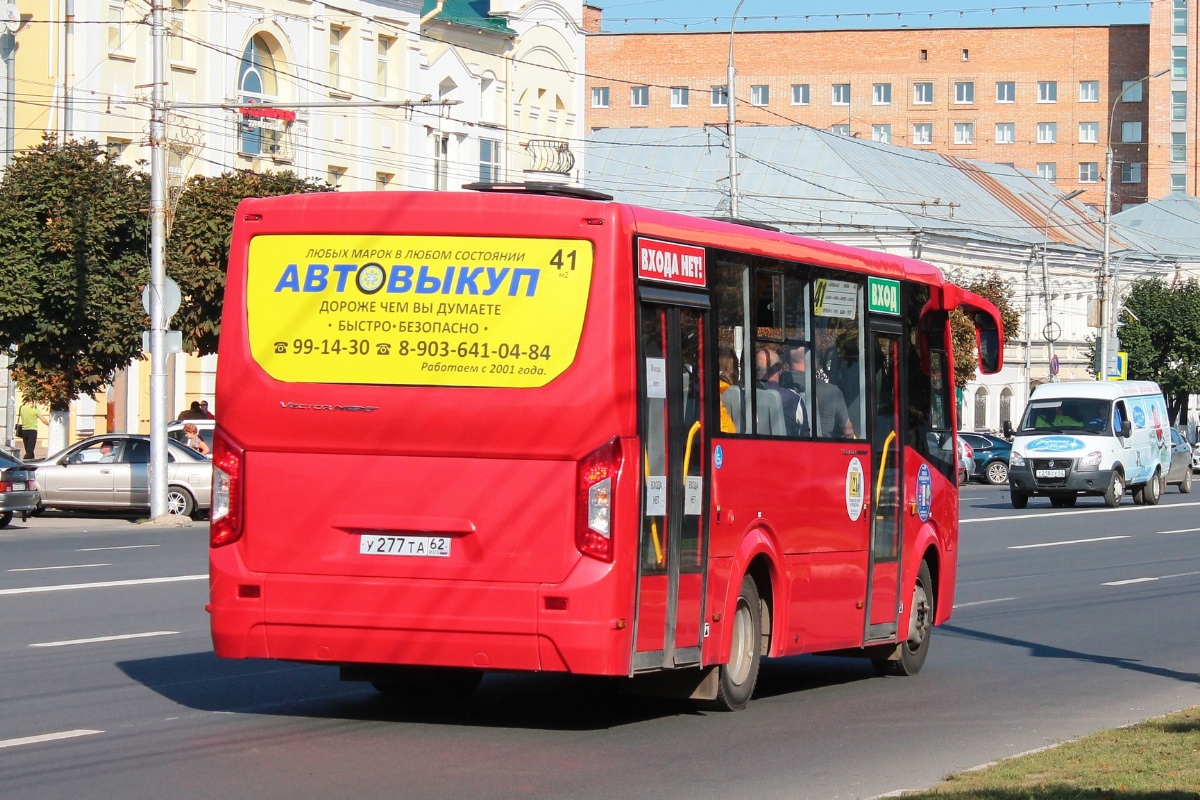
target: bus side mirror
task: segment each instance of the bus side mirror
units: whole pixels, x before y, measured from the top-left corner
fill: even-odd
[[[1000,371],[1001,367],[1002,347],[1000,340],[1000,334],[991,315],[978,311],[974,316],[974,321],[976,328],[976,337],[981,371],[985,374],[994,374]]]
[[[1127,439],[1131,437],[1132,427],[1130,420],[1122,420],[1120,433],[1121,437]]]
[[[1011,440],[1013,437],[1013,427],[1011,421],[1005,418],[1002,425],[1003,433],[1005,438]]]

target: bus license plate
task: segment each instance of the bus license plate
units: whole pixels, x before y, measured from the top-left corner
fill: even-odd
[[[1061,478],[1066,477],[1066,469],[1045,469],[1036,471],[1036,477],[1043,478]]]
[[[361,535],[359,554],[380,555],[429,557],[450,557],[451,538],[442,536],[409,536],[375,535]]]

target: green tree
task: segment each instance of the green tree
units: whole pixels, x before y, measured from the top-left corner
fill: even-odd
[[[291,171],[260,173],[237,171],[214,177],[194,176],[185,185],[176,209],[166,250],[167,274],[180,285],[182,300],[180,309],[170,326],[183,332],[185,350],[203,355],[217,352],[231,236],[236,208],[241,199],[333,190],[326,183],[315,179],[302,179]]]
[[[953,283],[977,294],[995,304],[1001,315],[1005,343],[1015,341],[1021,334],[1021,316],[1012,305],[1013,290],[1010,282],[1004,280],[997,270],[989,269],[978,275],[970,276],[961,272],[952,272],[947,275]],[[976,358],[975,354],[976,334],[974,323],[968,316],[959,310],[954,310],[950,316],[954,353],[955,384],[960,389],[976,377]]]
[[[15,349],[12,374],[23,396],[48,406],[54,412],[65,412],[78,394],[92,396],[141,353],[141,332],[149,322],[140,302],[140,292],[148,277],[149,176],[117,162],[94,141],[60,143],[49,136],[40,146],[16,156],[0,180],[0,346]]]
[[[1127,376],[1131,379],[1156,381],[1167,396],[1169,416],[1173,422],[1186,423],[1189,395],[1200,391],[1200,284],[1195,279],[1173,286],[1156,277],[1137,280],[1132,284],[1119,315],[1118,334],[1122,350],[1127,353]]]

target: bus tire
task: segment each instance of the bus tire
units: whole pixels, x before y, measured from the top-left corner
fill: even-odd
[[[462,699],[471,695],[478,687],[482,679],[482,671],[470,669],[398,667],[370,681],[372,686],[379,692],[389,697],[419,703],[435,703],[440,701]]]
[[[1104,500],[1107,507],[1114,508],[1118,507],[1125,491],[1125,484],[1123,474],[1118,470],[1114,470],[1111,476],[1109,485],[1104,495]]]
[[[872,659],[875,669],[878,675],[905,676],[912,676],[920,673],[928,653],[935,615],[935,597],[928,562],[923,560],[921,564],[915,584],[910,609],[910,619],[908,636],[897,648],[895,657],[887,659]]]
[[[1028,505],[1030,494],[1011,489],[1010,494],[1011,503],[1014,509],[1025,509]]]
[[[761,600],[755,581],[751,575],[746,575],[743,580],[731,621],[732,631],[729,661],[719,667],[719,682],[714,707],[723,711],[735,711],[745,708],[752,696],[760,667],[763,641]]]
[[[1157,470],[1143,489],[1143,500],[1145,505],[1152,506],[1157,505],[1161,498],[1163,490],[1163,478],[1161,470]]]

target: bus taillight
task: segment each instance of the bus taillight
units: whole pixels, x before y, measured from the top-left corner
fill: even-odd
[[[578,468],[576,545],[581,553],[604,561],[613,561],[611,527],[614,516],[614,493],[616,482],[622,463],[622,457],[619,439],[614,438],[582,459]]]
[[[219,428],[214,432],[212,499],[210,518],[210,547],[216,548],[236,541],[242,536],[242,480],[243,450],[226,437]]]

